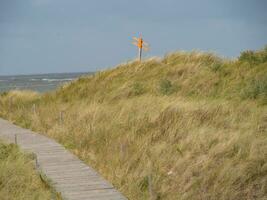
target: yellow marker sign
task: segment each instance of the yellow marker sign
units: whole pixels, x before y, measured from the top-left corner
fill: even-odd
[[[138,52],[139,61],[141,61],[142,55],[142,50],[143,48],[146,52],[147,51],[149,50],[148,45],[147,43],[143,41],[142,37],[140,36],[139,38],[133,37],[133,41],[134,39],[133,43],[136,47],[137,46],[139,51]]]

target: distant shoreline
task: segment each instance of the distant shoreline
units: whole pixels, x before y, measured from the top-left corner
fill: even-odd
[[[94,72],[76,72],[72,73],[51,73],[43,74],[21,75],[8,75],[0,76],[0,93],[2,92],[6,92],[12,90],[30,90],[39,92],[43,93],[44,92],[51,91],[56,89],[60,86],[64,84],[72,81],[82,76],[91,75],[89,74],[94,74]]]
[[[54,75],[69,74],[93,74],[96,72],[92,72],[91,71],[87,72],[63,72],[47,73],[36,73],[30,74],[32,73],[26,74],[7,74],[1,75],[0,73],[0,78],[3,77],[8,77],[23,76],[37,76],[41,75],[39,76]]]

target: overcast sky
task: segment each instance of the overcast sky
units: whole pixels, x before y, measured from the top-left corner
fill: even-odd
[[[151,50],[145,56],[162,56],[169,52],[179,50],[191,50],[195,49],[214,52],[220,55],[228,57],[236,57],[242,50],[262,48],[267,42],[267,0],[261,0],[134,0],[24,0],[0,0],[0,75],[7,74],[25,74],[42,73],[94,71],[115,65],[135,58],[138,50],[131,44],[133,36],[138,36],[141,32],[143,37],[151,46]]]

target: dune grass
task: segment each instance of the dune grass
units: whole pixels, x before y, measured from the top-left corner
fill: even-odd
[[[209,53],[191,52],[178,52],[167,55],[163,58],[150,59],[141,63],[135,61],[123,64],[111,69],[103,71],[87,77],[83,77],[53,92],[41,95],[28,91],[13,91],[0,95],[0,116],[16,123],[54,138],[96,169],[130,199],[173,199],[190,200],[216,199],[228,200],[245,199],[250,200],[255,199],[263,200],[267,198],[267,58],[267,49],[256,51],[243,52],[236,60],[227,60]]]
[[[50,200],[53,195],[50,187],[43,182],[37,172],[34,168],[34,162],[30,155],[25,154],[21,152],[17,146],[12,144],[6,144],[0,141],[0,199],[5,200],[19,200],[23,199],[32,200],[46,200],[44,199]]]

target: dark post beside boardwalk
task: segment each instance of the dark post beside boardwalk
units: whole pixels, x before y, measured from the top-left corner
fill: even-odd
[[[18,127],[7,121],[0,118],[0,138],[12,143],[16,142],[23,150],[29,151],[35,154],[38,168],[51,182],[51,183],[57,192],[61,193],[63,199],[70,200],[126,200],[126,198],[120,193],[109,183],[100,176],[97,172],[80,160],[74,155],[65,149],[64,147],[53,140],[44,136],[33,132],[29,130]]]

